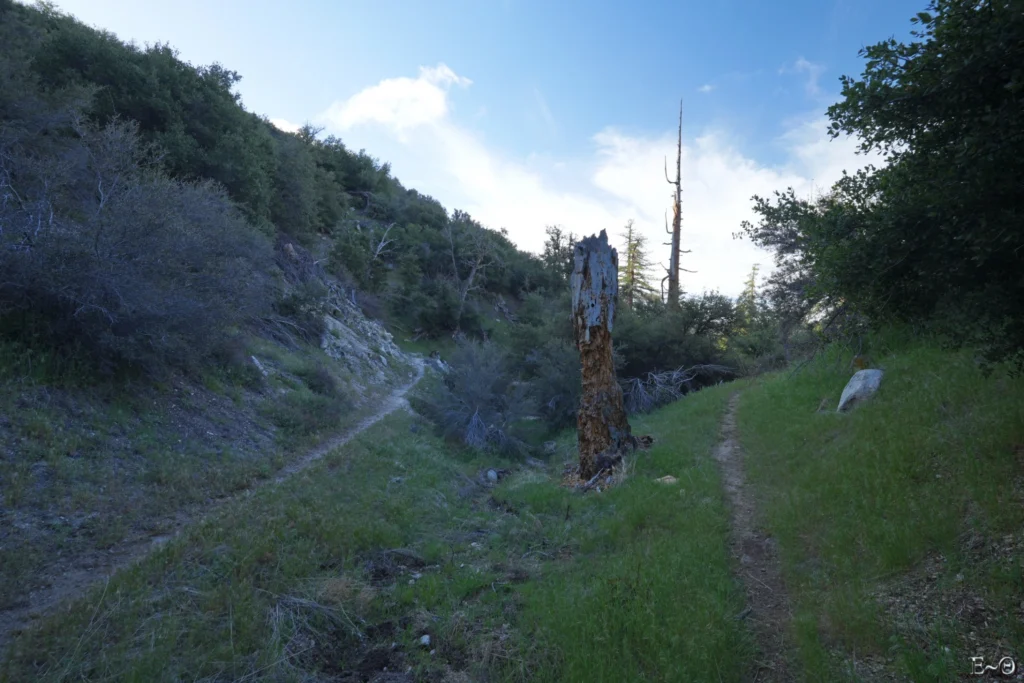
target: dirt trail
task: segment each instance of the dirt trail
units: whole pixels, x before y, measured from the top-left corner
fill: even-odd
[[[248,496],[268,485],[276,485],[311,466],[332,451],[345,445],[357,436],[393,412],[408,405],[406,395],[423,377],[425,365],[421,359],[412,358],[415,368],[415,375],[411,381],[391,393],[378,410],[344,433],[318,446],[313,450],[282,468],[273,479],[258,483],[247,489],[180,511],[174,519],[167,520],[173,531],[160,536],[138,536],[127,539],[108,551],[92,551],[72,558],[58,559],[50,569],[50,582],[48,586],[32,591],[28,597],[28,604],[7,610],[0,610],[0,655],[15,633],[30,624],[32,620],[51,612],[66,602],[80,597],[94,585],[109,578],[118,571],[144,558],[151,552],[178,535],[187,527],[214,512],[226,503]]]
[[[740,394],[731,397],[722,425],[722,440],[716,448],[714,456],[719,464],[725,489],[729,502],[731,525],[730,546],[734,559],[735,571],[746,589],[747,607],[742,614],[755,636],[759,652],[750,680],[757,682],[780,682],[796,680],[787,662],[791,647],[788,641],[791,616],[790,603],[781,575],[776,542],[758,527],[757,511],[746,483],[744,457],[736,437],[736,414]]]

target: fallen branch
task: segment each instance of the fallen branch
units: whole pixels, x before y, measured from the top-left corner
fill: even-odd
[[[636,377],[621,382],[627,410],[632,414],[649,412],[656,408],[679,399],[690,392],[712,383],[716,379],[722,379],[735,376],[735,371],[731,368],[719,365],[707,364],[658,373],[648,373],[644,378]]]

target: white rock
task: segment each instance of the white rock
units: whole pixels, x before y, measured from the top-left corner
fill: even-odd
[[[420,644],[425,647],[429,647],[431,643],[431,638],[429,634],[424,634],[419,640]]]
[[[864,369],[854,374],[843,391],[838,407],[837,412],[846,412],[857,403],[869,398],[878,390],[883,374],[883,370],[873,369]]]
[[[498,476],[497,472],[493,469],[489,469],[487,472],[487,478],[492,482],[498,482]]]

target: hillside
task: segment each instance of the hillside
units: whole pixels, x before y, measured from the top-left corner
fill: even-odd
[[[730,505],[714,455],[727,405],[737,395],[736,428],[756,527],[775,540],[788,608],[776,624],[790,680],[913,681],[956,680],[969,671],[971,655],[995,661],[1024,647],[1020,616],[1021,479],[1018,475],[1024,383],[977,376],[969,357],[891,338],[872,342],[886,377],[879,395],[849,415],[833,412],[848,374],[849,354],[828,354],[792,376],[785,373],[700,392],[634,423],[656,443],[636,458],[623,481],[598,494],[580,495],[560,486],[560,461],[572,455],[569,437],[549,464],[516,464],[457,451],[429,434],[418,417],[398,413],[287,482],[234,501],[54,618],[19,639],[4,670],[8,680],[174,680],[182,677],[239,680],[631,680],[640,675],[659,680],[765,680],[763,643],[756,637],[764,614],[745,609],[744,569],[756,572],[763,559],[730,554]],[[489,466],[503,472],[495,485],[484,474]]]
[[[628,216],[593,239],[550,224],[541,254],[519,250],[507,231],[402,185],[388,164],[311,125],[290,134],[242,105],[238,74],[220,64],[187,64],[171,46],[127,43],[52,6],[0,2],[0,681],[334,681],[379,683],[489,681],[954,681],[977,675],[1024,678],[1024,341],[1024,194],[1024,12],[1014,3],[935,0],[913,19],[912,42],[885,41],[863,49],[863,76],[842,78],[842,99],[828,108],[831,135],[849,134],[882,161],[805,200],[793,188],[751,198],[753,217],[732,234],[771,252],[775,267],[767,278],[754,266],[739,297],[680,291],[677,273],[656,271],[653,249]],[[841,393],[858,369],[881,379],[877,394],[837,411]],[[673,232],[683,226],[683,120],[680,112],[673,197]],[[593,447],[584,464],[583,440],[612,431],[621,448]],[[586,279],[601,305],[576,295]],[[584,355],[596,328],[602,354]]]
[[[101,379],[53,355],[8,342],[0,350],[0,446],[3,488],[3,525],[0,529],[0,558],[4,579],[0,588],[0,643],[36,612],[54,609],[61,600],[77,595],[219,505],[297,469],[310,455],[330,450],[337,437],[381,410],[386,398],[421,373],[422,360],[398,350],[388,333],[344,299],[336,298],[328,317],[322,347],[250,338],[200,376],[174,375],[157,384],[145,377]]]

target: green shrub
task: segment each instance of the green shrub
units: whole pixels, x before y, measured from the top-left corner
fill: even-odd
[[[492,342],[481,343],[465,340],[460,342],[449,360],[451,370],[435,390],[432,405],[427,407],[427,414],[448,438],[454,438],[473,448],[485,450],[492,449],[507,453],[518,453],[525,445],[511,434],[511,426],[531,413],[533,406],[529,396],[529,384],[518,380],[512,370],[509,357],[503,349]]]
[[[327,397],[337,397],[340,392],[339,386],[336,378],[322,362],[311,361],[303,365],[296,373],[303,381],[310,390],[316,394]]]
[[[525,367],[530,377],[530,393],[550,430],[555,430],[574,424],[582,390],[579,352],[567,341],[552,338],[527,354],[525,361]]]
[[[222,340],[214,349],[212,355],[212,360],[229,382],[255,390],[261,390],[265,385],[265,379],[262,372],[253,361],[243,336],[238,333]]]
[[[299,337],[307,342],[318,344],[327,327],[324,318],[328,311],[328,289],[319,279],[310,278],[295,285],[293,289],[279,298],[274,305],[276,312],[294,323],[283,327],[279,324],[274,328],[277,336],[287,340],[292,332],[297,332]]]
[[[266,400],[261,409],[265,416],[269,418],[280,431],[281,437],[302,440],[315,439],[326,431],[337,428],[338,424],[343,417],[351,411],[351,404],[346,398],[338,396],[331,397],[300,389]]]
[[[34,133],[9,129],[0,135],[0,194],[9,194],[15,181],[21,202],[0,202],[0,273],[0,317],[15,319],[22,334],[56,347],[77,344],[104,364],[123,362],[156,370],[167,365],[189,366],[206,360],[227,330],[262,312],[267,298],[266,272],[270,257],[268,241],[249,227],[221,189],[208,182],[186,183],[172,180],[146,167],[146,151],[139,142],[136,124],[116,120],[99,129],[84,122],[70,110],[52,126]],[[40,159],[33,153],[33,136],[54,136],[62,154]]]

